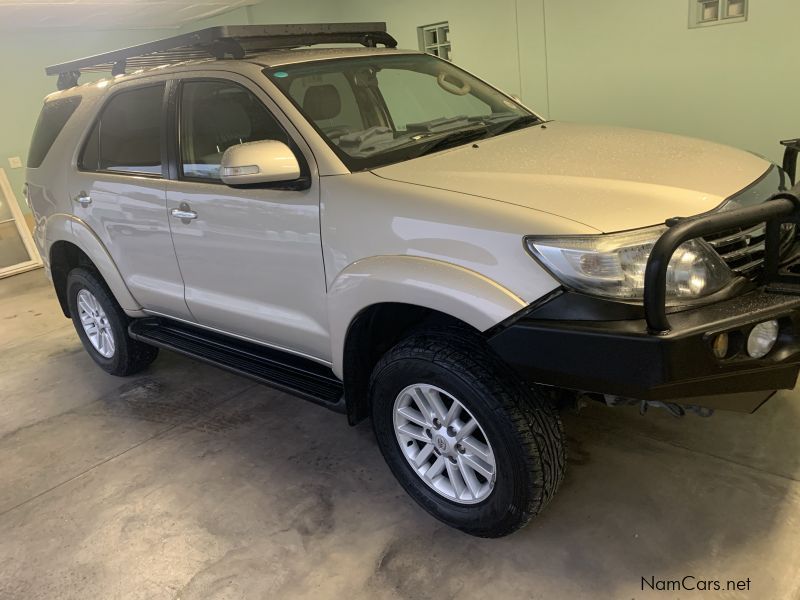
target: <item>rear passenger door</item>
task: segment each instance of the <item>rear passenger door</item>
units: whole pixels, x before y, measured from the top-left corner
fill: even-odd
[[[287,131],[289,123],[278,119],[270,97],[246,79],[232,74],[225,77],[188,77],[180,81],[174,101],[173,152],[176,167],[168,187],[168,210],[177,213],[170,218],[173,240],[185,284],[186,302],[199,324],[318,359],[328,360],[330,354],[319,219],[319,183],[313,158],[301,138],[293,138]],[[220,161],[225,150],[233,145],[269,139],[285,142],[293,149],[310,183],[305,189],[291,189],[284,184],[230,187],[220,181]],[[181,218],[188,212],[193,218]]]
[[[184,299],[184,288],[173,246],[166,208],[166,177],[165,104],[167,81],[123,84],[106,99],[84,141],[78,160],[78,168],[71,177],[70,190],[74,215],[86,223],[100,239],[112,257],[131,293],[145,309],[174,317],[192,320]]]

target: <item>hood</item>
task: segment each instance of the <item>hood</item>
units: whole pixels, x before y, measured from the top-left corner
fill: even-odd
[[[550,122],[545,127],[535,126],[463,146],[374,170],[376,175],[392,180],[458,192],[514,204],[564,217],[604,232],[618,231],[658,224],[674,216],[689,216],[714,209],[727,198],[751,184],[772,167],[770,162],[747,152],[711,142],[669,134],[632,129]]]

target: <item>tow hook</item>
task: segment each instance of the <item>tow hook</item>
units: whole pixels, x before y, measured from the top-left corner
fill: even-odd
[[[659,408],[667,410],[671,415],[677,418],[685,416],[687,412],[692,412],[701,417],[711,417],[714,413],[714,409],[695,405],[651,400],[642,400],[629,398],[625,398],[606,394],[604,398],[606,404],[611,407],[618,406],[625,406],[638,405],[639,409],[640,415],[644,416],[647,412],[649,408]]]

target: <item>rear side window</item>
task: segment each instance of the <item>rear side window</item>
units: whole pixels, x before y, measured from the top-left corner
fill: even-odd
[[[44,104],[35,128],[28,156],[28,167],[37,168],[41,165],[56,139],[80,103],[81,99],[78,95],[48,102]]]
[[[91,171],[105,171],[136,174],[162,175],[161,149],[162,123],[162,105],[165,83],[117,93],[104,108],[94,126],[85,146],[79,162],[81,169]]]

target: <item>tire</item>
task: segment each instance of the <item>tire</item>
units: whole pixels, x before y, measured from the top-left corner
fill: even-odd
[[[96,363],[109,374],[117,376],[126,376],[134,374],[144,369],[154,361],[158,354],[158,349],[130,338],[127,330],[130,320],[116,301],[111,292],[98,274],[86,268],[74,268],[67,276],[67,300],[71,317],[79,337],[85,349]],[[89,330],[84,326],[82,318],[86,318],[86,313],[94,313],[89,318],[91,331],[104,330],[113,341],[113,345],[108,344],[108,337],[102,336],[104,340],[98,348],[90,337]],[[96,310],[85,310],[90,309],[99,309],[99,317]]]
[[[469,534],[481,537],[500,537],[514,532],[539,513],[555,494],[564,476],[566,448],[562,423],[547,394],[541,389],[529,389],[501,360],[491,353],[479,336],[455,329],[416,334],[399,343],[381,358],[373,371],[369,389],[373,426],[382,454],[399,483],[420,506],[437,519]],[[448,416],[429,432],[418,421],[405,419],[407,414],[418,420],[425,408],[433,406],[438,396],[440,413],[449,406]],[[477,426],[461,447],[453,449],[452,444],[465,429],[468,417],[477,422]],[[435,468],[439,458],[445,458],[443,475],[426,479],[423,472]],[[454,410],[462,416],[452,422],[452,429],[445,428],[449,413]],[[428,464],[418,468],[412,461],[423,460],[427,452],[432,452]],[[470,469],[480,457],[480,469]],[[473,491],[467,480],[478,483]],[[451,400],[456,400],[461,406],[454,409]],[[465,449],[482,448],[477,454]],[[413,398],[423,396],[421,405]],[[429,444],[417,437],[422,434]]]

